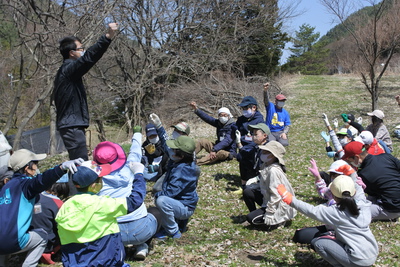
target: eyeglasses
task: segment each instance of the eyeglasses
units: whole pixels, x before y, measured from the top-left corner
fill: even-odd
[[[85,47],[79,47],[75,49],[72,50],[77,51],[84,51],[85,49]]]

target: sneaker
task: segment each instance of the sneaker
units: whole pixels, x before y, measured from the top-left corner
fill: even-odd
[[[140,260],[144,260],[148,254],[148,245],[146,243],[142,243],[144,244],[141,244],[136,247],[136,251],[134,255],[134,258]]]
[[[172,235],[168,234],[164,229],[160,231],[154,235],[154,238],[161,240],[164,240],[168,238],[168,237],[175,238],[173,239],[181,238],[182,235],[180,231],[179,230],[175,233]]]

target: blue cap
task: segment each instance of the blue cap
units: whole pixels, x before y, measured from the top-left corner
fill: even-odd
[[[250,96],[245,96],[247,97],[244,97],[242,101],[238,106],[245,107],[249,105],[258,105],[256,99],[254,97]]]
[[[153,135],[157,135],[157,133],[155,125],[154,125],[150,123],[146,125],[146,135],[147,137]]]

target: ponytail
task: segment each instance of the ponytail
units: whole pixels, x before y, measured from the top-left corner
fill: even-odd
[[[342,198],[339,199],[341,200],[337,203],[337,207],[342,211],[347,209],[350,213],[350,214],[354,216],[358,216],[360,213],[359,214],[359,209],[354,199],[350,196],[350,192],[346,191],[342,193]]]

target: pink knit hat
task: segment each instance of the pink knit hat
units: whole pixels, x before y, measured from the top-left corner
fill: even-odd
[[[98,144],[95,148],[93,152],[93,159],[96,163],[100,165],[105,164],[110,164],[111,166],[111,172],[115,171],[121,168],[125,163],[127,158],[125,153],[122,147],[119,145],[115,143],[107,141]]]

